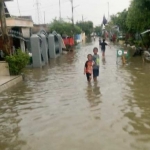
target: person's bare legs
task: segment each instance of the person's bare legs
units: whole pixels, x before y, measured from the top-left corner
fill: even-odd
[[[105,58],[105,51],[102,51],[102,58]]]
[[[89,80],[90,83],[92,78],[92,77],[90,75]]]
[[[93,77],[94,82],[98,81],[97,80],[97,77]]]

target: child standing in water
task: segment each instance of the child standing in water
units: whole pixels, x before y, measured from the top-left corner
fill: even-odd
[[[102,52],[102,57],[105,58],[105,54],[106,46],[108,45],[105,41],[105,40],[104,38],[102,44],[101,42]],[[110,48],[111,48],[111,47],[110,46]]]
[[[92,59],[92,55],[90,54],[88,54],[87,57],[88,59],[85,64],[84,70],[84,74],[86,74],[87,80],[89,83],[91,81],[93,70],[93,65],[94,63]]]
[[[93,56],[94,65],[93,66],[93,77],[94,81],[97,81],[97,77],[99,76],[99,68],[100,58],[98,54],[98,49],[96,46],[93,50],[94,55]]]

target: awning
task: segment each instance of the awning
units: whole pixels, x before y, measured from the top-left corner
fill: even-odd
[[[141,33],[141,35],[145,34],[149,32],[150,32],[150,28],[149,30],[147,30]]]
[[[23,37],[22,33],[18,32],[19,31],[9,30],[8,35],[9,37],[16,38],[20,39],[24,41],[29,41]],[[1,34],[0,34],[1,37],[3,35]]]

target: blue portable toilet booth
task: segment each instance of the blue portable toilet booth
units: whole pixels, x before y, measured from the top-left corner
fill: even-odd
[[[48,45],[46,36],[43,34],[39,34],[40,38],[41,36],[42,41],[41,45],[42,44],[41,46],[42,50],[42,55],[45,63],[48,63]]]
[[[51,33],[53,34],[49,34],[48,38],[48,42],[49,50],[50,58],[56,58],[62,54],[62,46],[61,41],[62,43],[61,38],[61,36],[55,32]]]
[[[31,43],[31,49],[32,55],[33,67],[39,67],[40,68],[45,65],[45,64],[42,53],[42,41],[41,37],[35,34],[33,34],[30,39]]]

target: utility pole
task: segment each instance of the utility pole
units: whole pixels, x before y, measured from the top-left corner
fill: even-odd
[[[86,18],[84,18],[83,14],[82,17],[82,21],[83,23]]]
[[[74,8],[78,7],[80,5],[78,5],[74,7],[73,4],[73,0],[70,0],[71,4],[72,16],[72,23],[74,26]]]
[[[74,16],[73,12],[74,13],[73,0],[69,0],[71,1],[72,12],[72,23],[74,26]]]
[[[17,1],[17,3],[20,16],[21,16],[21,14],[19,4],[18,0]]]
[[[108,3],[108,22],[109,20],[109,1]]]
[[[109,21],[109,1],[108,3],[108,23]],[[108,27],[109,37],[110,35],[110,29]]]
[[[45,23],[45,10],[44,12],[44,25]]]
[[[61,4],[60,0],[59,1],[59,17],[61,21]]]
[[[0,22],[2,34],[3,46],[4,49],[3,50],[5,54],[9,55],[10,53],[10,43],[8,35],[7,27],[6,22],[5,12],[4,5],[4,0],[0,0]]]
[[[36,0],[37,13],[38,17],[38,24],[40,24],[40,16],[39,13],[40,15],[39,8],[39,4],[38,0]]]

